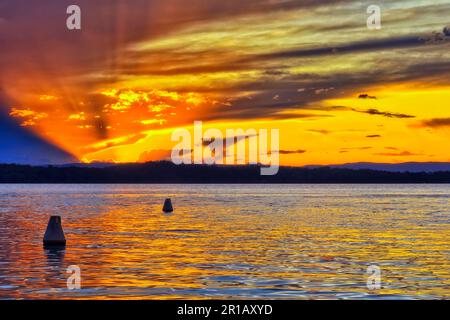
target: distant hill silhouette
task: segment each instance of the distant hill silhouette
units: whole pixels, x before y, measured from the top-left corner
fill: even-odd
[[[359,163],[353,163],[334,165],[329,165],[326,167],[337,168],[342,168],[359,170],[363,169],[383,171],[396,172],[429,172],[450,171],[450,163],[446,162],[409,162],[394,164],[384,163],[357,162]],[[319,168],[325,166],[312,165],[310,166],[305,166],[305,168]]]
[[[356,170],[341,168],[333,168],[325,167],[315,168],[281,167],[278,174],[274,176],[260,176],[260,166],[237,166],[175,165],[170,162],[150,162],[152,163],[138,164],[103,165],[99,167],[93,167],[81,165],[73,166],[46,166],[0,165],[0,183],[450,183],[450,171],[434,172],[393,172],[369,170]]]

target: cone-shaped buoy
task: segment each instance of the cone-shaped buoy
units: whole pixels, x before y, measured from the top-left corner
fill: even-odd
[[[66,241],[64,233],[61,222],[61,217],[59,216],[51,216],[43,239],[44,246],[64,246],[66,245]]]
[[[168,213],[173,212],[173,208],[172,203],[170,198],[167,198],[164,203],[163,210],[163,212]]]

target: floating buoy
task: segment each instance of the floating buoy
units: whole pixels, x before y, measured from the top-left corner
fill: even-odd
[[[164,203],[163,210],[163,212],[168,213],[169,213],[173,212],[173,208],[172,203],[170,198],[167,198]]]
[[[61,222],[61,217],[59,216],[51,216],[43,239],[44,246],[64,246],[66,245],[66,241],[64,233]]]

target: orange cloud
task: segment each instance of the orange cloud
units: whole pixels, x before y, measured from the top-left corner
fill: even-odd
[[[29,108],[25,109],[12,108],[10,113],[9,114],[10,116],[19,118],[23,118],[23,120],[21,124],[21,126],[32,126],[36,125],[36,121],[38,121],[47,117],[49,117],[47,113],[40,112],[36,112],[30,109]]]

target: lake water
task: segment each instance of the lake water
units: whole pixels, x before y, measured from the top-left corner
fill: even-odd
[[[98,299],[226,299],[230,298],[285,299],[432,299],[450,298],[450,185],[0,185],[0,298],[51,299],[81,298]],[[61,215],[68,243],[65,250],[45,250],[42,246],[42,238],[50,215]],[[367,268],[373,264],[381,269],[381,289],[369,290],[367,286]],[[68,290],[66,282],[70,275],[66,271],[72,264],[81,268],[81,290]],[[173,198],[174,214],[163,214],[161,208],[166,197]]]

